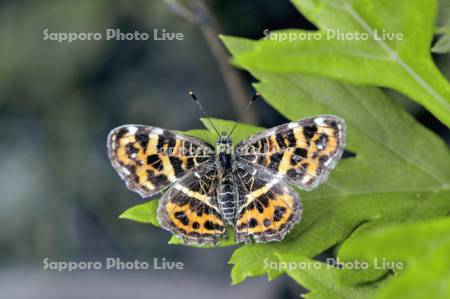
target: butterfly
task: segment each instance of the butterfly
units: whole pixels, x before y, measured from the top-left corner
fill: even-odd
[[[290,185],[306,190],[311,190],[326,180],[342,154],[345,146],[346,127],[344,119],[331,115],[321,115],[280,125],[252,136],[233,147],[230,135],[223,131],[220,135],[214,147],[200,139],[162,128],[140,125],[123,125],[112,130],[107,137],[108,154],[113,167],[125,182],[128,188],[146,198],[166,190],[159,202],[157,216],[161,226],[183,240],[185,244],[206,244],[215,245],[218,241],[227,236],[227,226],[234,227],[236,242],[241,243],[280,241],[301,220],[302,206],[298,193],[293,190]]]

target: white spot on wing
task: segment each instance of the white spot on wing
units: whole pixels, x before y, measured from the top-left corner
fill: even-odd
[[[138,128],[134,126],[130,126],[126,128],[128,129],[128,132],[130,134],[135,134]]]
[[[160,128],[156,128],[154,129],[153,129],[152,133],[159,135],[163,134],[163,130]]]
[[[288,124],[288,128],[291,129],[298,127],[298,124],[294,122],[292,122]]]
[[[323,117],[319,117],[315,119],[314,120],[315,124],[319,125],[320,126],[326,125],[325,124],[324,119]]]
[[[312,177],[312,176],[308,174],[304,174],[306,175],[302,178],[301,182],[304,184],[306,184]]]

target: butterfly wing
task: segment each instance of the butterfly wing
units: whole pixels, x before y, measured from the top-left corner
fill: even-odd
[[[187,244],[215,244],[226,235],[226,226],[220,213],[217,203],[217,193],[218,175],[216,169],[212,164],[195,170],[184,177],[173,185],[163,196],[159,204],[157,216],[161,226],[183,240]]]
[[[125,125],[114,129],[109,133],[107,141],[108,152],[112,165],[125,182],[130,190],[137,192],[143,197],[150,197],[176,181],[184,175],[190,170],[213,161],[213,157],[214,152],[212,147],[199,139],[193,137],[189,137],[172,131],[159,128],[139,125]]]
[[[238,191],[238,209],[235,222],[236,240],[238,242],[250,243],[253,240],[259,243],[271,241],[280,241],[300,219],[302,211],[302,206],[297,193],[292,190],[288,185],[268,171],[260,167],[256,168],[252,165],[244,162],[238,164],[234,172],[235,180]]]
[[[330,172],[341,157],[345,146],[345,134],[346,128],[344,120],[336,116],[330,115],[323,115],[281,125],[255,135],[237,145],[236,150],[237,159],[254,165],[263,167],[305,190],[310,190],[326,180]]]

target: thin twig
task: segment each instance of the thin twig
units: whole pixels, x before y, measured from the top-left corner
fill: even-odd
[[[196,0],[192,2],[195,8],[195,12],[179,4],[177,0],[163,0],[173,12],[190,23],[198,25],[214,57],[217,62],[222,76],[233,104],[234,109],[240,120],[249,123],[256,123],[256,116],[255,112],[251,110],[246,113],[244,113],[246,107],[250,99],[243,85],[238,71],[229,64],[229,56],[218,36],[220,31],[218,23],[209,9],[202,0]]]

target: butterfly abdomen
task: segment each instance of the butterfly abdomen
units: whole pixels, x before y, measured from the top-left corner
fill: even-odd
[[[220,181],[218,192],[218,197],[217,199],[219,208],[224,218],[227,223],[232,224],[234,220],[236,212],[236,194],[234,189],[234,185],[233,178],[232,174],[226,174]]]

